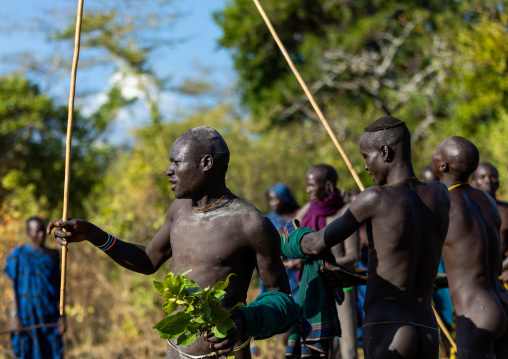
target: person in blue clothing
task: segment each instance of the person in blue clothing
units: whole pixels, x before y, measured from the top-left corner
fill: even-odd
[[[289,188],[283,183],[279,182],[269,188],[266,194],[267,199],[271,212],[266,216],[269,218],[276,228],[283,228],[287,223],[294,219],[300,207],[294,198]],[[289,279],[292,294],[294,298],[298,298],[299,281],[301,277],[301,270],[304,261],[297,259],[286,259],[283,260]],[[259,288],[261,294],[267,291],[266,287],[260,279]]]
[[[294,219],[300,207],[296,201],[288,186],[281,182],[279,182],[269,188],[266,194],[267,199],[271,212],[266,216],[269,218],[276,228],[283,228],[286,224]],[[302,268],[305,261],[300,259],[283,258],[283,262],[287,273],[293,298],[298,298],[298,294]],[[280,335],[282,343],[286,345],[288,340],[289,332]],[[266,287],[260,279],[259,282],[259,290],[261,294],[267,291]]]
[[[46,225],[40,217],[32,217],[27,220],[26,225],[27,234],[31,241],[29,244],[15,248],[7,257],[7,263],[4,269],[7,276],[12,280],[14,296],[12,303],[10,316],[12,320],[11,327],[16,331],[10,336],[15,358],[32,359],[52,359],[63,358],[62,334],[65,330],[65,319],[59,315],[60,275],[58,250],[50,249],[45,246],[46,234]],[[26,330],[24,328],[43,325],[43,327]]]

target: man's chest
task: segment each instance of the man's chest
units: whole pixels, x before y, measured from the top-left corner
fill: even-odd
[[[189,261],[194,263],[198,262],[205,263],[209,265],[220,265],[237,257],[248,249],[248,239],[244,232],[230,219],[226,218],[206,217],[205,216],[199,217],[196,216],[188,218],[181,218],[173,223],[171,234],[171,246],[173,254],[173,259]]]

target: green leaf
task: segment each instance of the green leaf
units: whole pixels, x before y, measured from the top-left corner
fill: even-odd
[[[227,333],[231,328],[235,327],[235,325],[233,321],[232,322],[231,320],[232,324],[228,322],[227,323],[219,324],[213,327],[212,330],[212,331],[216,337],[221,338],[222,338],[226,337]]]
[[[233,349],[232,351],[226,354],[226,359],[234,359],[235,357],[235,352]]]
[[[168,302],[168,303],[169,304],[164,307],[163,305],[163,310],[165,315],[170,315],[175,311],[178,309],[178,305],[175,303]]]
[[[195,295],[199,295],[201,291],[199,287],[187,287],[189,288],[184,288],[184,291],[188,294]]]
[[[218,305],[212,304],[210,307],[211,312],[210,316],[213,322],[221,322],[226,319],[229,318],[230,314],[225,310],[219,307]]]
[[[230,277],[232,276],[236,276],[236,274],[232,273],[230,273],[227,278],[226,281],[221,281],[217,282],[213,288],[212,287],[212,291],[222,290],[226,289],[229,284]]]
[[[179,336],[179,334],[169,334],[163,333],[159,331],[159,333],[158,333],[160,338],[162,339],[169,340],[173,339]]]
[[[168,334],[181,334],[185,329],[191,322],[192,317],[187,313],[183,312],[179,312],[175,314],[164,318],[156,324],[153,328],[158,330],[161,332]]]
[[[182,346],[190,344],[195,341],[197,337],[197,333],[193,333],[195,334],[186,335],[188,334],[182,334],[178,337],[177,341],[177,345],[182,345]]]
[[[159,293],[163,293],[164,291],[164,282],[158,281],[157,282],[154,278],[153,283],[153,284],[156,289]]]
[[[224,290],[219,290],[215,292],[213,296],[217,302],[219,302],[225,297],[226,293]]]
[[[240,302],[238,302],[238,303],[227,311],[227,312],[231,314],[236,308],[246,305],[244,303]]]

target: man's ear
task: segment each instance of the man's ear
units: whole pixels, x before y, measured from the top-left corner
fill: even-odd
[[[381,145],[380,152],[382,157],[385,162],[389,163],[393,161],[394,157],[394,152],[392,148],[387,145],[383,145],[382,147]]]
[[[328,179],[325,183],[325,191],[328,196],[332,194],[334,190],[334,186],[332,182],[329,180]]]
[[[201,164],[204,171],[210,171],[213,166],[214,161],[212,156],[208,154],[201,159]]]
[[[439,171],[444,173],[449,172],[449,166],[447,162],[443,161],[444,162],[441,162],[438,168]]]

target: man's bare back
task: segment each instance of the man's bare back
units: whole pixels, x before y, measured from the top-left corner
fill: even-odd
[[[452,137],[445,140],[436,150],[433,156],[433,166],[441,181],[448,186],[451,198],[449,229],[443,249],[443,258],[447,272],[450,294],[456,313],[456,326],[458,353],[458,358],[506,358],[508,354],[507,312],[508,303],[502,300],[502,290],[498,277],[501,266],[499,235],[501,220],[495,200],[485,192],[468,186],[467,180],[478,164],[478,150],[471,142],[461,137]]]
[[[365,201],[370,205],[371,220],[367,220],[367,230],[369,242],[369,274],[364,308],[366,312],[365,323],[374,323],[392,320],[406,321],[437,328],[436,320],[431,308],[431,294],[439,264],[440,255],[447,228],[447,207],[448,197],[445,187],[437,183],[424,183],[410,179],[392,187],[376,187]],[[351,213],[360,221],[364,218],[362,207],[351,205]],[[362,192],[355,202],[364,197]],[[400,310],[402,306],[407,306],[407,311]]]
[[[362,225],[366,222],[369,244],[368,279],[364,308],[366,313],[363,336],[365,358],[381,359],[388,358],[414,358],[429,359],[438,357],[438,329],[431,305],[432,288],[437,274],[442,247],[448,228],[449,195],[445,186],[439,183],[425,183],[417,181],[412,167],[411,158],[410,134],[403,122],[390,116],[378,120],[366,128],[360,142],[360,151],[365,160],[365,168],[380,187],[371,187],[360,193],[345,214],[321,231],[304,236],[301,243],[304,253],[317,254],[344,240]]]

